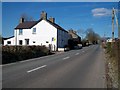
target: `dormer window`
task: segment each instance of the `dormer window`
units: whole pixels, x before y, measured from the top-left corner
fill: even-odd
[[[19,35],[22,35],[23,33],[23,29],[19,29]]]
[[[36,34],[36,28],[33,28],[33,32],[31,33]]]

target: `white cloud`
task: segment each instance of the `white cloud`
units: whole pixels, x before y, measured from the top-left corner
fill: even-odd
[[[102,8],[96,8],[92,10],[92,12],[93,16],[97,17],[108,16],[112,15],[112,9]]]

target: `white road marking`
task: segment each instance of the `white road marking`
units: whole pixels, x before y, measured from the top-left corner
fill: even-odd
[[[35,60],[33,59],[29,60],[20,61],[20,63],[31,61]]]
[[[43,68],[47,66],[48,65],[45,65],[38,67],[34,69],[27,71],[27,73],[29,73],[37,70]]]
[[[71,57],[66,57],[64,58],[62,59],[64,60],[69,59]]]
[[[15,62],[13,63],[1,65],[2,66],[7,66],[17,64],[17,62]]]
[[[79,55],[79,53],[74,54],[77,55]]]
[[[20,61],[7,64],[1,65],[2,66],[7,66],[17,64],[27,62],[33,61],[45,58],[52,56],[55,56],[57,54],[52,54],[54,55],[50,55],[41,57],[31,59]]]

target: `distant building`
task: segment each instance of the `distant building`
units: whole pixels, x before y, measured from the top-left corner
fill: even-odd
[[[109,39],[107,39],[106,42],[113,42],[113,39],[111,38]]]
[[[75,31],[71,29],[71,30],[68,31],[68,32],[70,36],[70,38],[68,42],[70,50],[71,49],[75,49],[75,47],[80,45],[81,43],[81,37],[77,35],[76,31]]]
[[[71,29],[72,30],[68,30],[68,32],[71,38],[69,39],[71,39],[79,44],[81,43],[81,38],[78,34],[77,36],[77,32]]]
[[[62,27],[55,23],[55,18],[50,17],[48,21],[47,17],[47,13],[43,11],[42,12],[40,18],[38,21],[25,21],[23,17],[22,19],[21,17],[19,25],[17,25],[17,26],[14,30],[14,36],[9,38],[5,40],[4,41],[4,45],[41,45],[39,46],[45,45],[45,46],[50,48],[53,52],[54,51],[58,50],[58,48],[62,48],[66,45],[68,45],[68,40],[70,37],[69,32],[62,28]]]

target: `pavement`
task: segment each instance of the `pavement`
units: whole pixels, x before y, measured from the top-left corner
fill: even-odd
[[[0,80],[1,83],[2,81],[2,88],[106,88],[105,69],[105,65],[104,54],[102,48],[98,45],[92,45],[89,47],[85,47],[82,49],[77,50],[73,50],[66,52],[52,55],[38,58],[26,60],[27,61],[22,61],[15,63],[4,65],[2,67],[2,79],[4,80]]]

